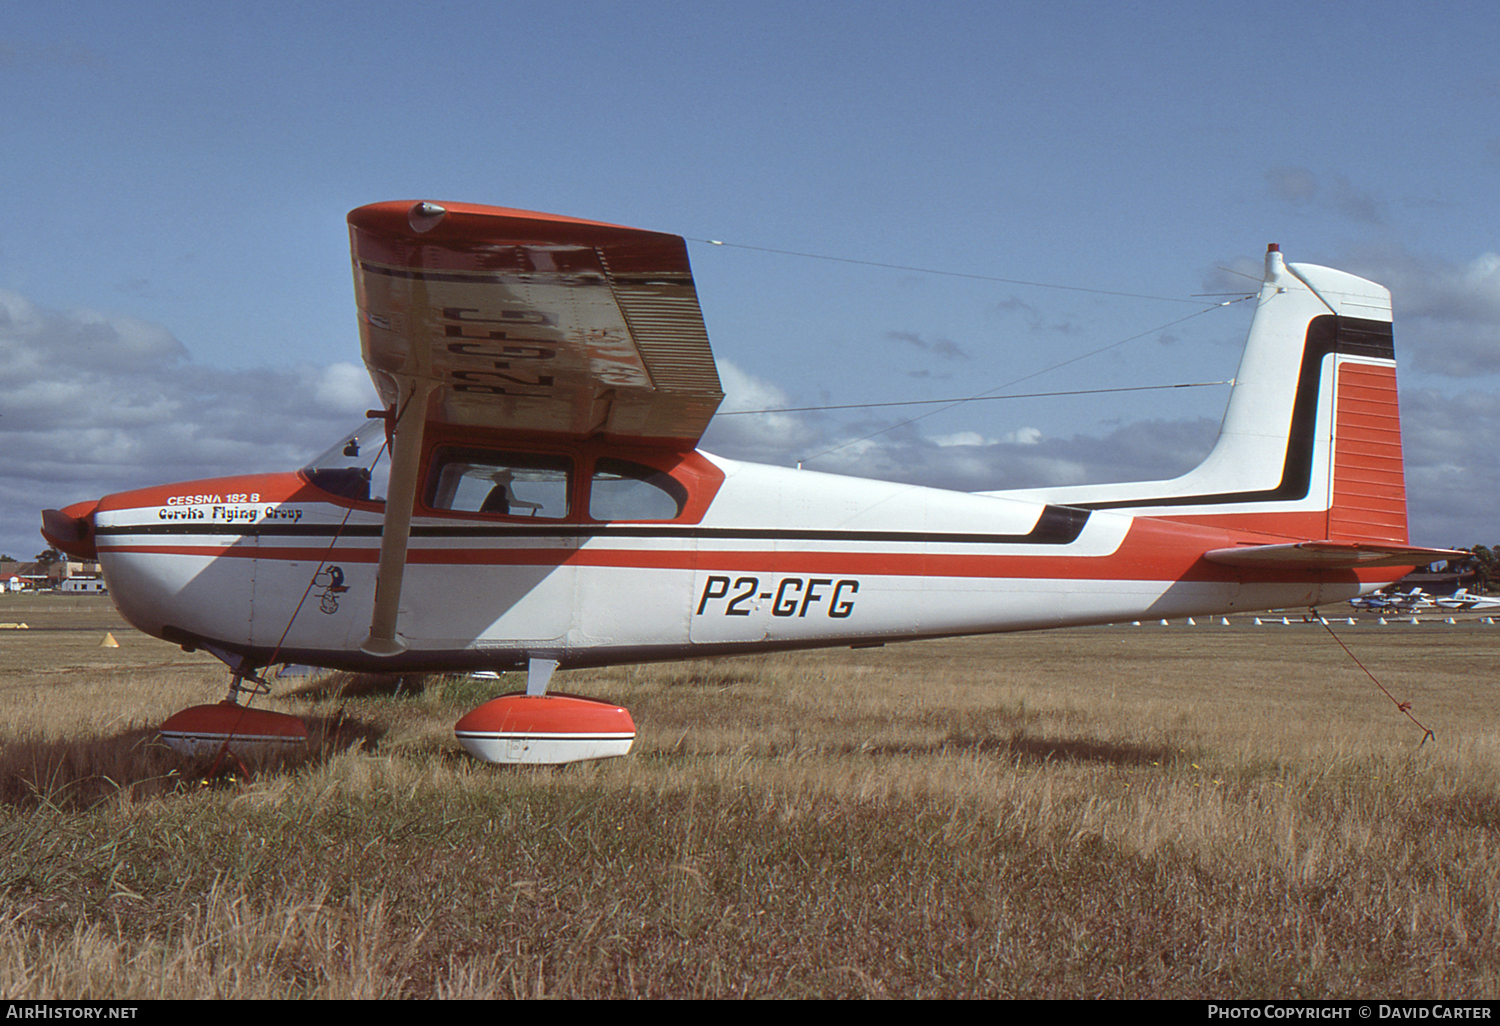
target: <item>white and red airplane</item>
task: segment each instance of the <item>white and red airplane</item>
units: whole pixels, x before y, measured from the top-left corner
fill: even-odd
[[[1481,611],[1495,609],[1500,609],[1500,597],[1480,595],[1470,593],[1467,588],[1460,588],[1453,595],[1437,599],[1436,604],[1444,609],[1467,611]]]
[[[303,470],[172,484],[121,493],[43,513],[45,538],[62,551],[98,559],[120,612],[145,633],[220,657],[234,674],[229,701],[178,713],[162,732],[183,747],[247,735],[273,741],[301,736],[300,719],[234,704],[258,669],[280,661],[365,672],[528,670],[526,694],[497,698],[461,719],[455,731],[468,751],[488,761],[559,762],[624,754],[635,732],[627,711],[604,702],[546,693],[554,669],[1226,613],[1329,603],[1376,590],[1419,565],[1464,554],[1409,546],[1389,293],[1378,285],[1330,268],[1285,263],[1272,245],[1253,323],[1217,444],[1201,466],[1176,480],[973,494],[724,460],[694,448],[722,397],[681,237],[538,213],[453,203],[393,202],[361,207],[348,216],[363,354],[385,407],[375,420]]]

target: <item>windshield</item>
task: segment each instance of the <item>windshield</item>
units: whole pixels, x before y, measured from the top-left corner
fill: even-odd
[[[304,467],[302,471],[315,486],[333,494],[362,501],[384,502],[388,487],[390,460],[386,447],[385,421],[371,419],[342,439]]]

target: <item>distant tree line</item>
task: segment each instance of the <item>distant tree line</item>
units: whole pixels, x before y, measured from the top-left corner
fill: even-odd
[[[1500,558],[1495,549],[1482,545],[1476,545],[1466,550],[1471,554],[1466,558],[1448,563],[1449,572],[1456,571],[1467,575],[1472,574],[1474,578],[1470,587],[1471,591],[1488,592],[1493,588],[1500,584],[1500,565],[1496,565]]]

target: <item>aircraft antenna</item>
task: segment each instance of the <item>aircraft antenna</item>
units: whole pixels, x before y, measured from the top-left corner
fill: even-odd
[[[953,277],[1031,287],[1071,291],[1118,297],[1182,303],[1194,303],[1198,301],[1190,298],[1160,296],[1016,279],[965,272],[951,271],[853,258],[771,248],[704,238],[685,237],[687,241],[764,253],[918,273]]]
[[[843,442],[814,455],[801,458],[798,463],[810,462],[858,443],[910,424],[967,402],[988,398],[990,394],[1083,360],[1221,308],[1256,297],[1247,295],[1238,299],[1226,301],[1206,307],[1185,316],[1041,369],[1034,372],[993,387],[973,396],[952,401],[945,405],[880,429],[858,438]]]
[[[865,409],[919,405],[955,404],[967,402],[1070,396],[1229,385],[1234,385],[1234,378],[1220,381],[1135,386],[998,395],[981,395],[969,397],[844,404],[787,408],[771,408],[756,410],[721,411],[716,413],[716,417],[801,412],[817,412],[852,409]]]

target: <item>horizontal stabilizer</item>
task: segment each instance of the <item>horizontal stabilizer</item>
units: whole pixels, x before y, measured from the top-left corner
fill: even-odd
[[[1377,543],[1339,542],[1327,540],[1224,548],[1209,551],[1204,554],[1209,561],[1225,565],[1250,568],[1277,569],[1339,570],[1369,567],[1422,566],[1433,562],[1460,559],[1469,555],[1467,551],[1417,547]]]

